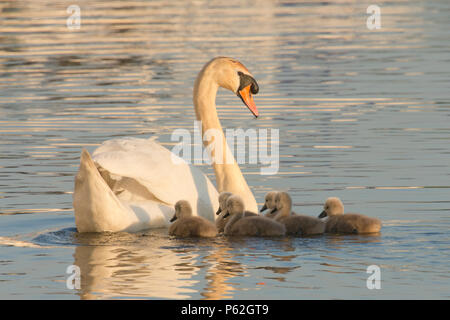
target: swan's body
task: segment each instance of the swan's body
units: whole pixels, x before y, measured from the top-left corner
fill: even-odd
[[[168,233],[173,236],[180,237],[214,237],[218,234],[214,224],[208,220],[202,217],[192,215],[192,209],[188,201],[183,200],[179,200],[175,205],[175,213],[172,219],[171,218],[172,225],[170,225]]]
[[[228,192],[223,192],[221,193],[220,193],[218,201],[219,201],[219,208],[217,212],[216,213],[218,216],[215,222],[217,230],[219,233],[223,233],[229,218],[227,215],[226,202],[231,195],[232,197],[232,193]],[[244,213],[244,217],[255,216],[259,215],[258,214],[245,210]]]
[[[202,214],[205,218],[209,218],[208,213],[218,206],[216,189],[207,177],[197,168],[186,163],[172,164],[171,152],[154,141],[142,139],[128,138],[106,141],[93,153],[93,160],[87,151],[83,150],[79,172],[76,177],[74,197],[75,218],[78,231],[83,232],[124,231],[133,232],[146,229],[150,227],[167,227],[169,220],[174,212],[172,204],[181,198],[191,200],[193,204],[193,209]],[[182,188],[179,181],[183,181]]]
[[[341,200],[336,197],[331,197],[326,200],[323,211],[319,216],[319,218],[327,217],[325,232],[330,233],[378,233],[381,229],[381,222],[379,219],[366,216],[361,214],[351,213],[344,214],[344,206]]]
[[[213,161],[213,167],[216,175],[217,189],[200,170],[178,158],[167,149],[152,140],[131,138],[110,140],[103,143],[93,154],[92,159],[87,151],[83,150],[79,171],[76,177],[73,199],[76,225],[79,232],[128,231],[133,232],[155,227],[167,227],[174,212],[173,205],[180,199],[185,199],[190,202],[195,213],[214,222],[214,214],[218,207],[218,192],[227,191],[242,194],[246,206],[252,210],[257,211],[256,201],[227,145],[217,114],[215,103],[216,94],[219,87],[223,87],[237,93],[256,117],[258,113],[250,92],[257,93],[258,89],[256,82],[246,68],[236,60],[221,57],[214,59],[207,63],[197,77],[194,88],[194,107],[197,119],[202,121],[202,132],[215,128],[220,134],[219,143],[223,144],[225,161]],[[211,150],[211,157],[216,156],[215,150]],[[205,141],[205,148],[211,143]]]
[[[310,235],[323,234],[325,230],[325,223],[318,218],[305,215],[301,215],[297,214],[293,215],[292,211],[292,201],[288,193],[284,192],[278,192],[275,198],[276,210],[273,214],[275,214],[275,220],[283,224],[286,228],[286,234],[289,235],[303,236]]]
[[[230,216],[224,230],[224,234],[228,236],[281,236],[285,235],[286,230],[283,225],[271,219],[261,216],[254,216],[244,217],[244,205],[242,200],[239,196],[233,195],[227,199],[227,212]]]

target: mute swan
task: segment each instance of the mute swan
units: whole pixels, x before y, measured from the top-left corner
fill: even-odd
[[[251,211],[257,211],[256,201],[228,147],[217,113],[215,101],[218,88],[223,87],[237,94],[256,118],[259,114],[251,95],[257,93],[259,89],[258,84],[246,67],[236,60],[224,57],[219,57],[213,59],[205,65],[198,75],[194,85],[194,106],[196,117],[202,124],[202,133],[214,128],[220,135],[221,142],[224,149],[222,161],[213,161],[212,165],[216,176],[217,189],[200,170],[178,158],[167,149],[150,139],[125,138],[106,141],[94,151],[92,159],[86,149],[82,152],[79,170],[76,176],[73,198],[76,225],[79,232],[127,231],[132,232],[155,227],[167,227],[174,211],[173,206],[178,199],[185,199],[191,202],[194,213],[213,221],[215,217],[214,213],[218,207],[218,192],[227,191],[242,195],[245,204]],[[216,156],[215,151],[210,151],[212,159]],[[204,140],[204,144],[207,148],[211,142]],[[175,163],[174,158],[180,160]]]
[[[277,208],[276,207],[275,200],[276,194],[277,196],[277,191],[269,191],[265,196],[265,201],[264,205],[260,210],[260,212],[262,212],[268,209],[269,209],[269,211],[265,216],[269,218],[273,218],[275,215],[272,214],[273,209]]]
[[[217,235],[217,231],[215,225],[211,222],[201,217],[192,215],[192,209],[188,201],[184,200],[179,200],[175,205],[175,213],[173,217],[169,222],[173,222],[169,229],[169,234],[178,237],[214,237]]]
[[[229,217],[224,217],[227,213],[226,206],[226,202],[231,195],[232,197],[232,193],[228,192],[221,192],[219,196],[219,208],[217,212],[216,213],[218,216],[216,220],[216,226],[217,230],[219,233],[223,232],[227,222],[228,222]],[[244,211],[244,216],[257,216],[257,214],[249,211]]]
[[[305,215],[298,215],[300,214],[293,215],[291,209],[292,211],[292,202],[291,198],[288,193],[284,192],[277,192],[275,199],[276,208],[274,210],[273,214],[275,214],[274,220],[284,224],[286,228],[286,235],[297,235],[301,236],[319,234],[323,234],[325,229],[325,223],[318,218]]]
[[[245,236],[280,236],[285,235],[285,227],[281,224],[268,218],[260,216],[256,216],[244,217],[244,203],[241,197],[233,195],[228,198],[226,205],[227,211],[225,218],[229,215],[230,217],[228,222],[224,230],[224,235]]]
[[[381,227],[381,222],[379,219],[370,217],[360,214],[352,213],[344,214],[344,206],[341,200],[336,197],[331,197],[326,200],[323,211],[319,216],[319,218],[327,217],[325,232],[330,233],[376,233],[380,231]]]

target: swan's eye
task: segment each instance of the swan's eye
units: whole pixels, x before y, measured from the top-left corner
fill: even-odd
[[[240,84],[238,90],[239,91],[248,86],[251,85],[250,90],[252,94],[257,94],[259,91],[259,87],[255,79],[249,75],[242,73],[244,72],[238,71],[238,73],[240,80]]]

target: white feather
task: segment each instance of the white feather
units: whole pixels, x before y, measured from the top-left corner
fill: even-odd
[[[84,150],[81,158],[80,169],[76,179],[74,197],[74,207],[76,215],[76,224],[79,232],[124,231],[136,231],[158,227],[167,227],[174,212],[173,206],[180,199],[189,201],[194,212],[214,222],[215,217],[214,213],[218,207],[218,194],[216,189],[209,179],[197,168],[188,164],[180,158],[175,164],[172,157],[176,157],[170,151],[151,139],[124,138],[106,141],[94,151],[92,160],[88,152]]]

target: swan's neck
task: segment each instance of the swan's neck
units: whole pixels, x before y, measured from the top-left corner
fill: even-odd
[[[243,218],[244,214],[242,213],[238,213],[233,215],[229,218],[229,221],[225,224],[224,232],[225,234],[229,233],[229,232],[235,223],[242,218]]]
[[[291,214],[291,206],[284,206],[284,207],[280,209],[282,210],[278,210],[275,216],[275,220],[277,221],[281,219],[283,219],[287,217]]]
[[[228,146],[218,116],[215,101],[218,87],[214,72],[206,67],[199,75],[195,83],[194,90],[194,104],[197,120],[201,121],[202,128],[202,137],[205,137],[205,133],[213,133],[213,139],[218,139],[215,143],[215,147],[210,149],[210,155],[213,160],[212,164],[215,172],[217,188],[219,193],[225,191],[240,195],[243,199],[245,203],[246,209],[258,211],[255,199],[246,182],[239,167]],[[203,140],[203,143],[206,149],[213,141],[209,141]],[[222,152],[218,151],[220,145]]]

